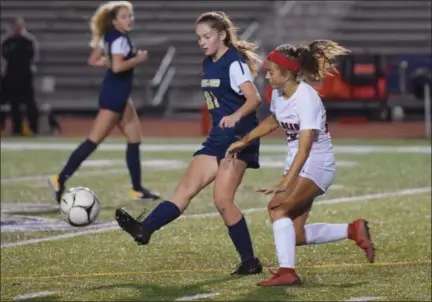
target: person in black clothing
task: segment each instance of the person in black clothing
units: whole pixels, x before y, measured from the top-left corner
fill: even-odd
[[[12,31],[4,37],[1,48],[2,56],[6,64],[6,70],[3,83],[7,93],[6,97],[10,103],[12,122],[12,135],[22,135],[22,119],[21,104],[26,107],[27,116],[30,128],[34,135],[38,133],[38,118],[39,114],[35,99],[33,83],[33,73],[35,68],[34,64],[38,58],[38,46],[36,38],[25,29],[24,20],[21,18],[16,18],[12,25]]]

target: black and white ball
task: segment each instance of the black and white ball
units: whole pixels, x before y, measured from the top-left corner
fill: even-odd
[[[95,221],[97,218],[101,209],[99,200],[97,199],[96,195],[93,191],[88,188],[84,187],[75,187],[66,191],[63,195],[60,204],[60,211],[65,221],[71,225],[77,227],[82,227],[87,226]]]

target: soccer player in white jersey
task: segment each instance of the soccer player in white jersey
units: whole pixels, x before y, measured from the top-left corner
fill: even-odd
[[[278,185],[257,190],[260,192],[273,195],[268,205],[268,211],[272,222],[279,269],[270,271],[273,275],[270,279],[259,282],[259,286],[296,285],[301,284],[301,280],[295,271],[295,255],[296,245],[325,243],[345,239],[351,239],[364,250],[369,261],[374,262],[375,253],[366,219],[358,219],[350,223],[338,224],[329,224],[321,223],[305,225],[314,199],[326,192],[334,180],[336,167],[333,148],[327,125],[325,108],[316,90],[309,84],[318,81],[335,70],[334,60],[336,56],[345,54],[349,51],[332,41],[320,40],[296,48],[290,45],[281,45],[268,55],[266,63],[267,72],[266,76],[273,88],[271,104],[271,115],[262,122],[244,138],[232,144],[227,151],[227,157],[233,156],[254,140],[268,134],[280,126],[285,130],[288,143],[288,154],[283,178]]]

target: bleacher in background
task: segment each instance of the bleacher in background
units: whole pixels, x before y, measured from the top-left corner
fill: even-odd
[[[350,48],[356,52],[366,52],[384,54],[430,54],[431,48],[431,1],[394,1],[376,0],[372,1],[362,0],[360,1],[355,1],[339,25],[334,34],[334,38]]]
[[[410,65],[406,58],[414,58],[418,64],[419,56],[430,57],[431,43],[431,1],[386,1],[382,0],[368,1],[263,1],[132,1],[135,7],[136,25],[133,37],[138,47],[148,49],[150,53],[150,59],[147,65],[137,69],[137,76],[133,98],[139,107],[154,102],[154,95],[162,80],[169,88],[170,109],[194,108],[199,109],[202,104],[199,89],[202,54],[195,41],[194,24],[199,14],[212,10],[224,10],[240,29],[240,33],[255,23],[253,40],[259,41],[264,52],[281,43],[298,43],[325,38],[336,40],[356,53],[369,53],[389,56],[389,61],[395,66],[390,84],[394,85],[399,72],[398,65],[402,63]],[[103,71],[89,67],[86,63],[89,50],[88,43],[90,39],[89,24],[90,17],[102,1],[31,1],[16,0],[12,1],[0,1],[2,13],[1,28],[3,34],[10,21],[17,16],[23,16],[30,32],[38,38],[41,46],[41,59],[38,65],[37,84],[39,102],[47,100],[55,108],[74,109],[81,108],[87,110],[96,108],[98,87]],[[48,83],[55,78],[55,92],[41,91],[42,82]],[[172,81],[168,80],[167,71],[170,66],[176,68]],[[149,84],[156,74],[158,80],[154,89],[149,89]]]
[[[96,108],[98,87],[103,71],[86,66],[89,49],[88,44],[90,40],[89,21],[94,11],[102,1],[1,1],[2,15],[2,34],[7,30],[8,22],[18,15],[25,18],[28,30],[38,38],[41,48],[41,54],[38,66],[39,97],[49,101],[54,108],[78,108],[91,109]],[[237,1],[132,1],[135,9],[136,25],[132,36],[138,48],[148,49],[150,59],[148,64],[137,69],[137,76],[134,95],[135,102],[142,105],[150,101],[146,85],[154,77],[169,46],[176,47],[176,55],[172,65],[176,68],[176,74],[171,84],[172,92],[176,100],[186,103],[191,90],[198,89],[201,68],[202,54],[197,45],[194,30],[194,23],[199,14],[212,10],[223,10],[229,14],[238,27],[243,29],[269,9],[267,1],[254,1],[247,3]],[[46,77],[55,78],[56,90],[53,94],[40,92],[41,81]]]

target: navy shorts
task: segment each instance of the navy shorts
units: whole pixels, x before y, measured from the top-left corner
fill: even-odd
[[[223,137],[210,135],[207,139],[203,144],[203,148],[195,152],[193,156],[202,155],[215,156],[219,164],[222,159],[225,158],[226,152],[229,146],[233,143],[241,138],[242,136]],[[241,160],[247,164],[247,168],[257,169],[260,167],[259,162],[259,150],[260,144],[259,139],[255,141],[250,143],[247,147],[237,154],[237,159]]]
[[[126,83],[120,83],[116,85],[112,85],[106,84],[101,87],[99,95],[99,107],[102,109],[106,109],[118,113],[122,115],[124,113],[125,109],[130,97],[131,91],[131,86]]]
[[[121,116],[124,112],[127,104],[129,100],[129,97],[119,99],[119,98],[108,97],[100,95],[99,100],[99,108],[104,109],[106,109],[120,114]]]

